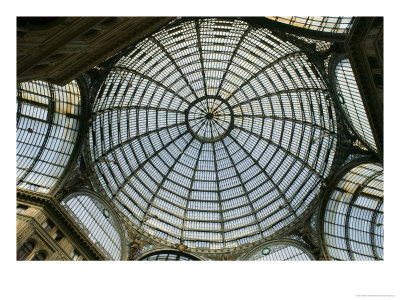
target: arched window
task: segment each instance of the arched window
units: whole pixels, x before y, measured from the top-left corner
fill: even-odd
[[[151,253],[146,255],[139,259],[139,260],[144,261],[196,261],[200,260],[196,257],[192,255],[185,253],[177,251],[170,250],[166,250],[164,251],[160,251]]]
[[[275,241],[266,243],[260,246],[246,254],[243,260],[258,261],[306,261],[315,260],[309,249],[304,245],[298,241],[285,239]]]
[[[349,170],[338,182],[328,200],[324,214],[323,227],[323,236],[326,253],[330,259],[337,260],[383,260],[383,169],[381,165],[377,164],[363,164]]]
[[[84,191],[80,192],[76,192],[66,197],[61,203],[61,204],[70,214],[81,228],[85,231],[88,236],[103,253],[111,260],[117,260],[121,259],[122,247],[121,231],[116,218],[108,207],[104,205],[101,198],[92,193]]]
[[[57,86],[42,81],[18,82],[17,91],[17,187],[44,193],[48,193],[62,175],[70,160],[78,135],[81,111],[81,95],[78,83],[74,81],[64,86]]]
[[[348,120],[353,128],[360,137],[363,142],[367,144],[373,151],[377,151],[377,149],[374,138],[363,102],[358,87],[349,59],[346,58],[339,61],[335,68],[335,81],[336,93],[341,106]]]
[[[42,261],[46,259],[46,255],[44,253],[40,252],[38,253],[30,260],[35,261]]]
[[[34,247],[34,243],[29,241],[28,240],[17,252],[17,261],[22,261],[26,260],[26,259],[31,253]]]

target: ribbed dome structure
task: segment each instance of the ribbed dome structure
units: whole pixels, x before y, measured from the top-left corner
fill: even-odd
[[[323,179],[328,175],[336,147],[336,115],[329,99],[327,89],[317,71],[300,48],[273,35],[268,29],[255,27],[243,20],[206,18],[202,19],[184,19],[173,22],[137,44],[115,64],[97,96],[93,111],[93,123],[89,130],[89,154],[99,181],[112,202],[128,217],[136,229],[167,244],[183,243],[190,248],[201,248],[218,251],[260,241],[299,221],[318,193]]]

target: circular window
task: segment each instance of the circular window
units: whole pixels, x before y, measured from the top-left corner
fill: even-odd
[[[201,142],[214,142],[221,139],[226,136],[233,127],[234,122],[232,109],[229,103],[221,98],[215,97],[203,97],[191,103],[186,111],[186,123],[189,131]]]
[[[273,35],[269,30],[255,27],[242,20],[207,18],[204,19],[177,20],[137,44],[115,64],[97,96],[93,111],[93,123],[89,130],[89,154],[100,184],[113,202],[138,230],[170,246],[182,243],[191,248],[200,248],[214,251],[246,245],[268,237],[300,220],[320,190],[321,182],[329,174],[336,147],[336,118],[334,109],[326,96],[328,91],[316,70],[298,47]]]

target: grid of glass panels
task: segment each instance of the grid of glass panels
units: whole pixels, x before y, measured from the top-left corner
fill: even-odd
[[[336,116],[331,102],[325,96],[328,92],[318,73],[299,48],[276,37],[267,29],[253,28],[244,21],[212,18],[186,21],[164,28],[142,41],[116,64],[98,95],[94,108],[94,123],[89,129],[89,151],[99,180],[110,198],[135,225],[154,236],[175,244],[181,242],[190,247],[213,249],[233,248],[265,238],[300,218],[319,191],[322,179],[329,174],[336,147]],[[191,104],[203,97],[223,99],[232,109],[233,127],[227,135],[217,141],[207,142],[195,137],[189,130],[185,118],[185,112]]]
[[[61,176],[68,163],[77,139],[79,128],[79,120],[81,112],[81,98],[78,84],[75,80],[64,86],[57,86],[41,81],[18,83],[17,90],[17,187],[44,193],[48,193]]]
[[[357,134],[375,151],[377,151],[375,140],[373,136],[366,112],[354,75],[352,68],[348,59],[342,59],[337,65],[335,70],[336,88],[339,100],[344,111]]]
[[[63,200],[61,204],[69,213],[77,223],[86,233],[96,246],[111,260],[121,260],[121,239],[116,221],[110,212],[96,197],[83,193],[74,193]]]
[[[259,247],[246,256],[246,260],[255,261],[310,261],[315,259],[311,253],[304,247],[299,245],[299,243],[287,241],[278,241],[265,244],[261,247]]]
[[[228,104],[220,100],[211,97],[211,98],[198,99],[201,100],[192,104],[187,110],[186,114],[187,118],[186,122],[189,130],[203,142],[210,141],[215,141],[225,136],[232,123],[232,112],[229,108]]]
[[[383,169],[381,165],[375,164],[363,164],[352,169],[342,177],[331,195],[326,208],[324,220],[324,238],[327,252],[330,258],[334,260],[383,260]]]
[[[185,254],[185,253],[169,251],[163,251],[165,252],[160,251],[162,252],[153,253],[142,258],[141,261],[196,261],[200,260],[190,255]]]
[[[288,17],[276,16],[271,17],[267,17],[267,18],[290,25],[307,29],[326,32],[337,33],[348,33],[352,25],[353,17],[329,17],[307,16],[294,16]]]

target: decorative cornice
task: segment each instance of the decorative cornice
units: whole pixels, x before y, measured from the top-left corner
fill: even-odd
[[[69,240],[82,252],[91,260],[106,260],[105,256],[93,244],[90,240],[79,227],[75,225],[72,219],[55,203],[53,201],[51,197],[46,195],[42,195],[38,193],[19,189],[17,189],[17,201],[19,201],[36,206],[42,207],[46,215],[48,215],[53,222],[58,225],[58,227],[68,235]]]

